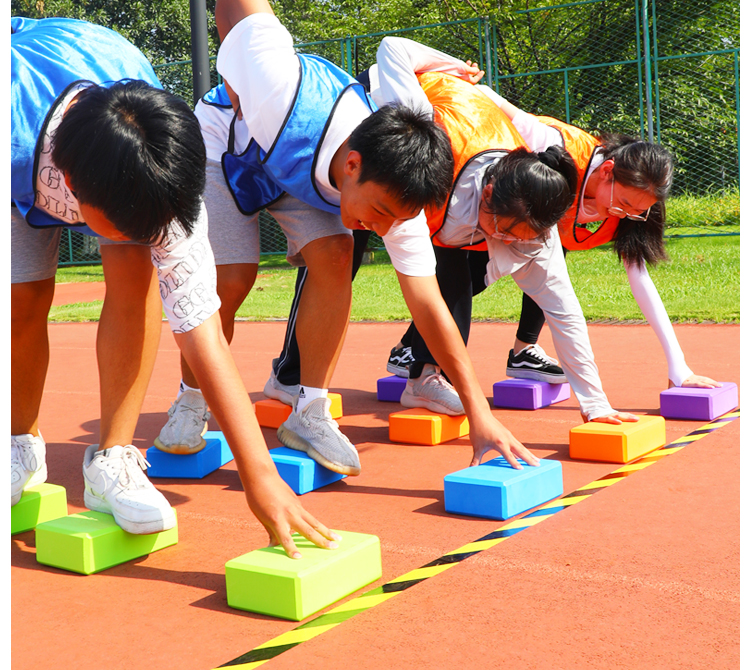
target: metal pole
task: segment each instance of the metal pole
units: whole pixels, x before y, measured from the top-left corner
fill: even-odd
[[[740,106],[739,58],[739,54],[738,50],[734,50],[734,64],[735,86],[735,99],[736,111],[737,133],[737,153],[738,175],[738,181],[740,174]]]
[[[208,48],[207,17],[205,0],[190,0],[191,37],[193,86],[193,99],[194,104],[207,92],[211,89],[211,83]]]
[[[647,112],[648,134],[649,142],[653,143],[654,139],[653,124],[653,113],[651,93],[651,79],[650,56],[650,49],[648,23],[648,0],[643,0],[643,17],[642,26],[644,37],[644,42],[643,46],[644,52],[644,62],[646,77],[646,92]]]
[[[564,85],[565,101],[566,119],[566,123],[570,124],[570,112],[569,91],[568,70],[566,69],[563,74],[564,74]]]
[[[484,27],[485,36],[486,66],[486,82],[488,86],[492,87],[493,83],[492,60],[491,55],[490,38],[489,34],[490,30],[489,19],[486,17]]]

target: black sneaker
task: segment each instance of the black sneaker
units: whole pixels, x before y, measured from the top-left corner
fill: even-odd
[[[506,371],[507,376],[515,378],[536,380],[555,384],[566,383],[567,379],[557,360],[548,356],[540,346],[534,344],[526,347],[516,355],[510,349]]]
[[[414,360],[412,354],[411,347],[404,347],[398,348],[394,347],[391,351],[387,365],[387,371],[399,377],[408,378],[409,374],[409,367]]]

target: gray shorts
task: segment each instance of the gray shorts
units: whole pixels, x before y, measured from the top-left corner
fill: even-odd
[[[209,222],[209,238],[217,265],[240,263],[258,263],[260,250],[259,215],[246,216],[239,211],[225,181],[221,165],[218,161],[207,160],[206,187],[204,196]],[[305,264],[300,251],[305,245],[319,238],[342,234],[352,234],[343,225],[339,216],[312,207],[285,193],[277,202],[268,206],[267,210],[279,224],[287,239],[287,260],[292,265],[301,267]]]

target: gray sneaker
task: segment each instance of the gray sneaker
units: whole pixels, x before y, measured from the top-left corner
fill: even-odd
[[[165,452],[175,454],[191,454],[196,453],[205,447],[206,442],[203,436],[207,430],[207,421],[210,417],[207,405],[201,391],[186,390],[174,402],[168,412],[169,419],[154,442],[154,446]]]
[[[403,406],[410,408],[425,408],[434,412],[454,416],[464,415],[465,411],[460,398],[450,382],[441,375],[439,367],[429,364],[425,364],[421,376],[416,379],[408,379],[400,401]]]
[[[294,399],[299,393],[300,385],[284,385],[278,381],[274,368],[279,359],[275,358],[272,362],[272,370],[263,390],[265,396],[269,398],[276,399],[287,405],[293,406]]]
[[[294,397],[293,412],[277,431],[277,438],[287,447],[305,452],[314,460],[324,467],[335,472],[351,476],[360,475],[361,469],[358,453],[347,437],[340,432],[338,425],[332,418],[329,410],[331,402],[329,398],[319,398],[312,401],[299,413],[296,412],[298,397]]]

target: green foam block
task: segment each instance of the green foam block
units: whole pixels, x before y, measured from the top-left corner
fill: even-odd
[[[122,530],[111,515],[99,512],[86,511],[39,524],[36,529],[36,558],[39,563],[83,574],[91,574],[123,563],[175,544],[178,540],[177,526],[169,530],[146,535],[135,535]]]
[[[24,490],[19,502],[11,508],[11,534],[21,533],[35,528],[38,524],[68,515],[66,492],[62,486],[44,483]]]
[[[299,621],[382,577],[380,542],[376,536],[350,532],[336,531],[342,538],[337,549],[322,549],[297,534],[294,538],[302,556],[301,560],[288,558],[280,546],[258,549],[226,562],[225,568],[228,606],[239,609]]]

